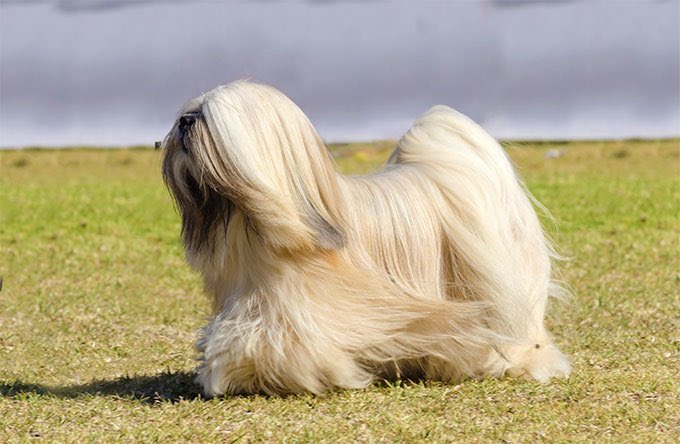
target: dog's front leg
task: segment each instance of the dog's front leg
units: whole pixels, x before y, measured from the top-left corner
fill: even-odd
[[[226,394],[252,394],[321,393],[334,387],[353,388],[363,388],[373,382],[373,376],[365,371],[348,352],[334,345],[321,335],[314,336],[294,328],[280,320],[262,316],[247,320],[219,314],[202,331],[195,346],[201,355],[196,381],[201,385],[206,396],[210,397]]]

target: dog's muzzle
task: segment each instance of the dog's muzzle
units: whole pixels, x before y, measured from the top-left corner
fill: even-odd
[[[177,128],[182,135],[192,126],[194,125],[196,121],[199,116],[199,113],[188,113],[181,116],[180,117],[177,124]],[[157,150],[162,148],[162,141],[158,141],[154,143],[154,148]]]

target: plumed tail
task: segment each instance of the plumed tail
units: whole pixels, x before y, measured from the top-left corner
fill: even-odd
[[[551,281],[551,258],[553,251],[544,233],[532,204],[533,199],[517,177],[510,159],[500,145],[478,125],[467,117],[446,106],[436,106],[419,118],[401,140],[390,161],[402,168],[414,168],[436,183],[441,193],[442,205],[438,205],[452,265],[452,285],[459,290],[458,297],[487,303],[492,309],[490,327],[500,334],[529,342],[544,341],[543,318]]]

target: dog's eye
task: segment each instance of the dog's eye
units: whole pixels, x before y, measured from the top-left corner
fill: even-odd
[[[193,113],[183,114],[179,119],[178,126],[181,132],[182,131],[183,131],[190,127],[195,123],[197,116],[197,114]]]

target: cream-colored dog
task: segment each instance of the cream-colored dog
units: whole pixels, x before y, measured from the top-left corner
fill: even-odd
[[[197,378],[209,396],[227,393],[320,393],[333,387],[364,388],[377,379],[400,377],[455,381],[465,377],[524,376],[543,381],[568,374],[570,367],[544,328],[544,315],[549,294],[559,289],[552,280],[551,259],[555,256],[532,206],[532,199],[518,179],[508,158],[497,142],[470,119],[448,107],[438,105],[419,118],[399,142],[383,172],[363,177],[339,175],[329,154],[310,121],[292,101],[272,87],[241,81],[217,88],[187,103],[164,141],[163,175],[182,213],[182,233],[188,263],[202,274],[215,316],[203,330],[197,346],[203,355]]]

